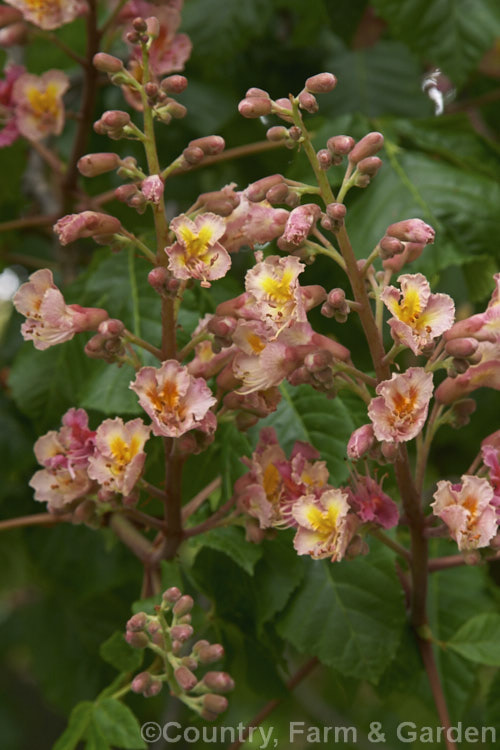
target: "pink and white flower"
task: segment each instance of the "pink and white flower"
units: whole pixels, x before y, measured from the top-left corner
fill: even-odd
[[[217,402],[203,378],[194,378],[185,367],[181,366],[175,359],[163,362],[160,368],[144,367],[140,369],[135,380],[129,386],[138,394],[140,404],[153,421],[152,427],[153,433],[158,436],[178,437],[191,430],[196,429],[208,433],[213,432],[216,426],[215,417],[209,410]]]
[[[493,488],[486,479],[470,475],[462,475],[462,484],[453,484],[448,481],[439,481],[434,495],[435,501],[431,506],[435,515],[441,518],[449,528],[451,537],[456,541],[460,550],[465,551],[488,546],[490,542],[497,532],[498,524],[496,510],[492,503],[494,496]]]
[[[395,342],[402,344],[410,348],[414,354],[420,354],[434,339],[442,334],[452,326],[454,319],[454,303],[451,297],[445,294],[432,294],[427,279],[421,274],[405,274],[398,278],[401,291],[392,286],[386,287],[382,293],[381,298],[393,316],[388,322],[391,328],[391,334]]]
[[[350,507],[347,493],[339,489],[327,489],[318,497],[307,495],[300,498],[294,505],[292,509],[292,515],[298,525],[298,529],[294,539],[294,546],[299,555],[309,555],[314,559],[330,558],[332,562],[339,561],[343,558],[348,545],[352,538],[359,522],[354,514],[350,513]]]
[[[393,373],[391,380],[382,381],[376,388],[377,397],[372,400],[368,408],[368,414],[373,425],[375,436],[379,441],[398,442],[409,441],[418,435],[424,425],[427,415],[429,403],[433,390],[433,380],[432,373],[428,373],[422,368],[409,368],[404,374]]]
[[[266,244],[281,235],[290,213],[284,209],[275,208],[266,200],[255,202],[249,200],[246,195],[246,191],[236,193],[239,199],[239,204],[225,220],[225,232],[222,238],[222,243],[229,253],[233,253],[246,246],[253,249],[256,244]]]
[[[298,279],[305,267],[296,257],[290,256],[284,257],[270,256],[256,263],[254,267],[247,272],[245,282],[246,289],[250,297],[249,304],[254,306],[256,316],[268,324],[276,336],[285,327],[293,322],[305,322],[307,319]]]
[[[96,330],[101,322],[108,318],[108,313],[104,310],[96,308],[84,308],[77,304],[67,305],[61,292],[53,282],[53,276],[51,271],[47,269],[41,269],[30,276],[28,281],[20,287],[13,299],[13,303],[17,311],[27,318],[20,329],[25,340],[32,340],[36,349],[43,350],[72,339],[76,333],[89,330]]]
[[[62,132],[65,119],[63,96],[69,87],[69,79],[61,70],[49,70],[41,76],[37,76],[27,73],[19,77],[14,85],[13,95],[16,103],[16,120],[18,128],[21,134],[30,140],[37,141],[51,134],[58,135]]]
[[[88,473],[89,477],[97,481],[102,487],[111,492],[117,492],[125,496],[130,494],[141,475],[146,457],[144,446],[150,435],[150,427],[145,426],[142,419],[135,419],[125,423],[121,418],[106,419],[98,428],[95,436],[96,452],[94,456],[89,459]]]
[[[192,278],[200,280],[203,287],[210,287],[210,281],[224,277],[231,266],[231,260],[226,250],[219,241],[225,230],[224,220],[212,212],[197,216],[194,222],[183,214],[172,221],[170,227],[175,233],[178,242],[164,249],[169,258],[169,268],[177,279],[187,279]]]
[[[5,0],[8,4],[22,12],[25,20],[30,22],[39,27],[46,30],[52,30],[71,22],[77,17],[85,12],[88,6],[85,0]]]

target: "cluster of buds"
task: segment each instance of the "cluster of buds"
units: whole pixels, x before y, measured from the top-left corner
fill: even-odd
[[[383,269],[398,272],[406,264],[414,261],[421,255],[425,245],[434,243],[435,232],[433,228],[420,219],[408,219],[388,226],[384,236],[378,244],[379,254],[383,261]]]
[[[337,322],[342,323],[346,322],[351,308],[346,300],[345,292],[340,288],[334,288],[328,293],[326,301],[323,304],[321,308],[321,314],[328,318],[334,318]]]
[[[199,164],[208,156],[214,156],[219,154],[225,149],[225,140],[221,137],[216,135],[212,135],[195,139],[189,142],[187,147],[183,151],[182,155],[179,160],[179,169],[187,169]]]
[[[148,697],[156,695],[161,691],[163,684],[167,683],[171,692],[203,718],[212,721],[227,708],[228,702],[224,694],[230,692],[234,687],[234,682],[228,673],[217,671],[207,671],[201,678],[194,673],[201,667],[208,666],[224,657],[224,648],[219,644],[211,644],[206,640],[197,640],[189,651],[185,645],[192,639],[194,632],[191,622],[191,613],[194,603],[191,596],[182,594],[178,587],[171,587],[164,592],[161,604],[156,606],[154,615],[149,615],[144,612],[137,613],[127,622],[125,639],[133,648],[150,649],[161,659],[161,666],[154,665],[149,671],[143,671],[134,677],[131,687],[132,691]]]
[[[287,122],[291,121],[290,115],[292,108],[291,99],[283,98],[272,100],[268,92],[260,88],[252,87],[246,93],[244,99],[240,101],[238,108],[241,115],[247,118],[256,118],[272,114],[276,114]],[[337,79],[330,73],[321,73],[307,79],[304,87],[297,97],[296,102],[300,108],[310,113],[318,112],[318,105],[315,94],[331,92],[336,85]],[[296,140],[290,132],[286,135],[276,131],[268,137],[272,140],[291,139]]]
[[[159,84],[153,81],[148,82],[145,86],[145,92],[148,99],[148,103],[153,109],[153,114],[165,124],[169,124],[172,119],[182,119],[187,113],[187,108],[169,94],[183,92],[188,84],[187,80],[184,76],[178,75],[173,75],[163,79]]]
[[[257,203],[266,200],[272,205],[283,204],[293,208],[297,207],[300,202],[300,196],[297,190],[280,174],[273,174],[259,180],[250,184],[245,193],[246,197],[250,202]]]
[[[126,355],[123,338],[123,334],[125,329],[123,322],[117,319],[109,319],[102,322],[98,327],[98,331],[87,343],[85,347],[85,352],[88,357],[95,359],[102,359],[109,363],[118,362],[122,360]]]
[[[113,140],[118,140],[123,138],[136,136],[136,130],[131,121],[130,115],[126,112],[121,110],[109,110],[104,112],[100,119],[94,123],[94,131],[100,135],[106,135]]]

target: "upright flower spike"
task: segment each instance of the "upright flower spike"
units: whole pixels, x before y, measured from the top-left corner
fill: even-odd
[[[406,274],[398,278],[401,287],[401,291],[392,286],[386,287],[380,297],[393,316],[388,322],[391,328],[391,334],[394,341],[410,348],[414,354],[418,354],[436,338],[449,329],[453,325],[455,308],[452,298],[446,294],[432,294],[427,279],[421,274]]]
[[[307,319],[299,284],[298,277],[305,267],[296,257],[290,256],[284,257],[270,256],[258,263],[246,273],[245,286],[258,317],[268,324],[275,334],[294,321],[305,322]]]
[[[409,368],[404,374],[393,373],[391,380],[382,381],[376,388],[377,397],[372,399],[368,409],[368,413],[373,425],[375,436],[379,441],[398,442],[404,442],[413,439],[421,431],[427,416],[429,402],[433,391],[432,373],[426,373],[423,368]]]
[[[87,3],[83,0],[6,0],[7,3],[21,12],[26,20],[45,30],[53,30],[72,21],[86,11]]]
[[[25,340],[32,340],[36,349],[43,350],[72,339],[76,333],[91,330],[96,330],[101,322],[108,318],[108,314],[106,310],[95,308],[84,308],[79,305],[67,305],[61,292],[53,282],[53,276],[51,271],[47,269],[41,269],[30,276],[28,281],[20,287],[13,299],[13,303],[17,311],[27,318],[20,329]]]
[[[348,545],[352,538],[358,524],[356,517],[351,513],[347,494],[339,489],[328,489],[317,498],[307,495],[300,498],[292,509],[292,515],[298,525],[298,529],[294,539],[294,546],[299,555],[309,554],[313,559],[330,558],[332,562],[339,561],[343,558]]]
[[[486,479],[470,475],[463,475],[461,484],[452,484],[448,481],[439,481],[434,495],[435,501],[431,504],[434,514],[442,519],[450,529],[451,536],[457,543],[460,550],[465,551],[488,546],[491,540],[497,533],[498,522],[496,510],[492,503],[494,496],[493,488]]]
[[[178,437],[191,430],[196,429],[208,433],[215,429],[215,417],[209,410],[216,402],[204,379],[191,376],[187,368],[182,366],[175,360],[164,361],[160,368],[144,367],[140,369],[135,380],[130,384],[130,388],[136,392],[142,407],[153,421],[152,430],[156,436]]]
[[[230,256],[219,241],[225,231],[224,221],[214,213],[208,213],[197,216],[194,222],[183,214],[172,221],[170,227],[175,233],[177,240],[174,244],[164,249],[169,258],[169,268],[177,279],[187,279],[192,278],[200,280],[203,287],[210,287],[210,281],[224,277],[229,269],[231,264]]]
[[[16,120],[20,133],[30,140],[37,141],[51,134],[58,135],[62,132],[65,117],[64,106],[62,97],[69,87],[69,79],[61,70],[49,70],[40,77],[26,73],[18,78],[14,86],[13,96],[16,103]]]
[[[106,419],[98,428],[95,436],[96,452],[94,456],[89,459],[88,473],[90,478],[94,479],[108,491],[117,492],[125,496],[130,495],[142,472],[146,457],[144,446],[150,435],[150,428],[145,425],[141,419],[135,419],[125,423],[121,418]]]

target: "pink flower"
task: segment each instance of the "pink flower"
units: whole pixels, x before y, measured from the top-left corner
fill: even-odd
[[[72,339],[75,333],[90,330],[96,330],[101,322],[108,318],[108,313],[104,310],[96,308],[84,308],[77,304],[67,305],[61,292],[53,282],[53,276],[51,271],[47,269],[41,269],[30,276],[28,282],[22,285],[14,296],[13,303],[17,311],[27,318],[20,329],[25,340],[32,340],[36,349],[43,350],[55,345]]]
[[[350,437],[347,446],[347,455],[350,460],[358,460],[371,450],[374,445],[375,441],[373,426],[372,424],[365,424],[355,430]]]
[[[62,98],[69,86],[69,79],[61,70],[49,70],[40,77],[26,73],[19,77],[14,86],[13,96],[16,103],[16,117],[18,129],[22,135],[31,140],[37,141],[51,134],[59,135],[62,131],[64,124],[64,106]]]
[[[242,462],[249,467],[249,472],[237,480],[234,487],[238,506],[241,511],[257,519],[261,528],[295,526],[296,524],[291,514],[292,507],[301,496],[306,493],[313,497],[327,487],[328,473],[325,462],[315,460],[320,456],[313,447],[305,443],[295,442],[289,461],[280,446],[274,428],[263,428],[260,433],[259,442],[251,459],[243,458]]]
[[[399,511],[397,505],[387,494],[383,492],[381,485],[376,480],[369,476],[356,476],[354,482],[354,488],[348,490],[350,504],[360,519],[364,522],[373,522],[381,526],[386,529],[390,529],[397,525],[399,518]]]
[[[122,228],[121,223],[117,218],[107,214],[91,211],[84,211],[80,213],[67,215],[58,220],[54,226],[54,230],[58,237],[60,244],[64,246],[81,238],[94,237],[98,242],[100,237],[106,237],[120,232]]]
[[[318,498],[308,495],[302,496],[292,508],[292,515],[298,525],[298,529],[294,541],[294,546],[299,555],[309,554],[313,559],[330,558],[332,562],[339,561],[343,558],[348,545],[352,538],[358,524],[356,517],[351,513],[347,494],[339,489],[327,489]]]
[[[24,66],[12,65],[8,65],[5,70],[5,79],[0,82],[0,119],[3,125],[3,129],[0,133],[0,147],[10,146],[19,136],[19,131],[15,114],[15,103],[13,95],[14,83],[26,72]]]
[[[185,279],[194,278],[200,280],[203,287],[210,287],[210,281],[224,277],[232,264],[230,258],[222,244],[218,241],[224,233],[225,228],[223,220],[212,212],[197,216],[194,222],[184,215],[179,216],[171,222],[171,227],[177,238],[177,242],[164,249],[169,258],[169,268],[177,279]]]
[[[146,199],[148,201],[156,205],[162,201],[164,190],[164,182],[159,175],[151,175],[142,182],[141,191]]]
[[[479,341],[500,342],[500,273],[494,274],[495,287],[485,312],[474,315],[464,320],[458,321],[445,335],[446,340],[465,337],[471,337],[475,338]]]
[[[447,481],[439,481],[434,496],[435,502],[431,504],[434,514],[442,519],[449,528],[452,538],[457,542],[459,549],[465,551],[488,546],[490,541],[496,534],[498,525],[496,511],[492,503],[494,496],[492,487],[486,479],[464,474],[461,484],[454,485]]]
[[[411,349],[414,354],[418,354],[436,338],[445,332],[452,326],[454,319],[454,304],[452,298],[445,294],[431,294],[428,280],[421,274],[407,274],[399,277],[398,281],[401,286],[401,291],[392,286],[386,287],[382,293],[381,298],[394,317],[389,320],[392,336],[395,342],[403,344]]]
[[[87,3],[83,0],[6,0],[8,4],[21,11],[26,20],[43,29],[48,30],[53,30],[72,21],[78,16],[85,12],[87,8]]]
[[[63,416],[61,429],[57,432],[52,430],[37,440],[34,447],[35,456],[44,469],[35,473],[30,482],[35,491],[35,500],[48,503],[48,511],[56,511],[89,493],[94,488],[87,472],[88,463],[95,450],[95,432],[88,429],[88,417],[84,409],[71,409]]]
[[[239,204],[235,209],[225,220],[225,232],[222,238],[222,243],[229,253],[237,252],[241,247],[247,246],[253,249],[256,244],[266,244],[282,234],[290,212],[283,209],[274,208],[266,199],[257,203],[249,200],[244,191],[235,193],[239,198]]]
[[[191,430],[196,429],[209,433],[215,429],[215,417],[209,410],[216,402],[204,379],[191,376],[187,368],[182,366],[175,360],[164,361],[160,368],[144,367],[139,370],[135,381],[130,384],[130,388],[138,394],[140,404],[153,421],[152,430],[156,436],[178,437]]]
[[[290,213],[287,220],[282,237],[282,241],[288,246],[295,248],[301,246],[305,241],[312,228],[314,227],[321,214],[321,210],[317,204],[303,204],[293,209]]]
[[[449,404],[458,399],[462,399],[470,393],[482,387],[500,390],[500,340],[494,343],[487,341],[480,341],[476,354],[480,359],[478,363],[468,367],[466,371],[454,378],[448,377],[437,387],[435,396],[438,403]]]
[[[94,456],[89,459],[88,473],[90,478],[94,479],[106,490],[128,496],[132,491],[142,472],[146,457],[144,446],[150,435],[150,428],[145,426],[141,419],[135,419],[125,423],[119,418],[105,420],[98,428],[95,436],[96,452]]]
[[[368,414],[373,424],[375,435],[378,441],[399,442],[408,441],[416,437],[422,428],[427,416],[429,402],[433,391],[432,373],[426,373],[423,368],[410,368],[404,373],[399,375],[394,373],[391,379],[380,383],[375,390],[378,396],[371,401],[368,410]]]
[[[245,282],[246,289],[249,295],[249,305],[254,307],[256,316],[268,324],[275,334],[294,321],[305,322],[307,318],[297,276],[306,268],[296,257],[290,256],[285,257],[269,256],[264,260],[256,263],[254,267],[247,272]]]

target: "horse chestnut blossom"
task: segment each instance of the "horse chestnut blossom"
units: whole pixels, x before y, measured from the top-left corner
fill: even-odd
[[[21,12],[26,20],[45,30],[53,30],[72,21],[78,16],[83,14],[87,8],[87,3],[83,0],[6,0],[7,3]]]
[[[328,486],[328,472],[325,461],[319,461],[319,454],[311,445],[298,441],[294,445],[288,461],[278,441],[274,428],[263,428],[260,433],[259,442],[251,459],[243,457],[242,462],[249,468],[248,472],[236,481],[234,489],[238,507],[243,512],[257,519],[261,528],[296,526],[291,510],[297,500],[304,495],[311,497],[318,495]]]
[[[270,256],[260,261],[246,273],[245,286],[249,296],[248,304],[255,309],[255,315],[267,323],[276,336],[282,329],[293,321],[303,322],[307,320],[304,304],[299,284],[298,277],[305,267],[295,256],[282,257],[276,256]]]
[[[418,435],[424,425],[427,415],[429,402],[433,391],[433,380],[432,373],[428,373],[422,368],[409,368],[404,374],[393,373],[391,380],[382,381],[376,388],[377,397],[371,400],[368,410],[368,414],[373,425],[375,436],[379,441],[398,442],[409,441]]]
[[[89,477],[96,480],[104,489],[127,496],[131,493],[142,472],[146,457],[144,446],[150,435],[150,427],[145,426],[142,419],[135,419],[125,423],[121,418],[106,419],[98,428],[95,434],[96,453],[89,459],[88,472]]]
[[[85,410],[72,408],[66,412],[62,419],[62,428],[58,431],[50,431],[36,441],[34,448],[35,456],[44,469],[36,471],[29,484],[35,491],[35,499],[42,502],[47,502],[49,512],[55,512],[63,509],[77,499],[83,497],[94,489],[94,484],[89,477],[87,470],[89,461],[95,450],[95,432],[88,428],[88,416]]]
[[[318,497],[307,495],[300,498],[294,505],[292,509],[292,515],[298,527],[294,540],[294,547],[299,555],[309,555],[314,559],[330,558],[333,563],[342,559],[359,523],[355,515],[351,513],[347,493],[339,489],[327,489]]]
[[[57,235],[60,243],[63,246],[82,238],[93,237],[96,241],[103,240],[114,234],[119,233],[122,228],[121,222],[117,218],[107,214],[91,211],[84,211],[79,213],[67,215],[58,220],[54,227],[54,231]]]
[[[438,481],[437,489],[433,496],[436,500],[431,505],[435,515],[442,519],[449,528],[451,536],[457,543],[461,552],[488,546],[490,542],[497,532],[498,522],[496,509],[493,504],[494,496],[493,488],[485,478],[469,475],[462,475],[462,484],[453,484],[447,481]]]
[[[214,431],[216,424],[215,415],[208,410],[217,402],[203,378],[194,378],[185,367],[181,366],[175,359],[163,362],[160,368],[144,367],[140,369],[135,380],[129,386],[139,397],[139,403],[153,421],[152,429],[155,436],[179,437],[190,430],[196,429],[210,434]]]
[[[42,269],[35,272],[29,277],[29,281],[22,285],[13,298],[13,303],[17,311],[27,318],[20,329],[25,340],[32,340],[36,349],[43,350],[72,339],[76,333],[92,330],[96,330],[101,322],[108,318],[107,311],[97,308],[84,308],[77,304],[67,305],[61,292],[53,282],[53,276],[51,271],[47,269]]]
[[[20,133],[27,138],[34,141],[38,141],[49,135],[59,135],[62,131],[65,119],[65,113],[62,97],[69,87],[69,79],[61,70],[49,70],[41,76],[37,76],[27,73],[19,77],[14,86],[13,94],[16,104],[16,122]]]
[[[370,476],[366,476],[354,475],[353,488],[348,490],[349,501],[351,506],[359,518],[364,522],[371,522],[379,525],[386,529],[392,528],[398,524],[399,516],[399,511],[395,502],[383,491],[380,483]]]
[[[164,249],[169,258],[169,268],[177,279],[186,279],[193,278],[201,281],[201,286],[210,287],[210,281],[224,277],[231,266],[230,256],[219,241],[225,231],[225,224],[220,217],[212,213],[207,213],[197,216],[194,223],[184,214],[173,220],[170,225],[176,236],[177,242]]]
[[[233,193],[238,200],[238,206],[225,218],[226,229],[221,241],[228,252],[233,253],[246,246],[253,248],[256,244],[265,244],[280,236],[284,230],[289,214],[287,210],[273,207],[266,199],[258,202],[249,200],[247,193],[251,189],[247,187],[247,191]],[[223,189],[227,191],[235,185],[232,184]]]
[[[382,300],[393,316],[388,322],[391,329],[391,335],[395,342],[407,346],[416,355],[421,353],[434,339],[442,334],[452,326],[454,319],[454,302],[448,294],[432,294],[427,280],[421,273],[401,275],[397,280],[401,287],[401,291],[392,286],[386,287],[381,294]]]

